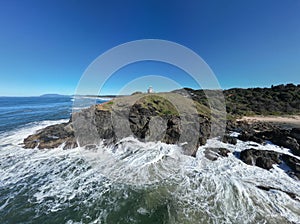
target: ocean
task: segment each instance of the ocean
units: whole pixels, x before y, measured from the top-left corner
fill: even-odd
[[[238,157],[240,151],[249,148],[278,151],[288,153],[290,150],[271,144],[262,145],[252,142],[238,141],[237,145],[226,144],[216,139],[210,139],[206,145],[200,147],[195,158],[183,155],[179,146],[157,142],[142,143],[132,137],[124,138],[117,147],[100,145],[95,149],[76,148],[65,150],[61,147],[47,150],[31,149],[23,149],[22,144],[24,138],[40,129],[49,125],[68,121],[73,107],[72,97],[0,97],[0,224],[23,223],[62,223],[71,224],[75,223],[142,224],[163,224],[256,223],[300,223],[300,199],[295,200],[282,191],[276,190],[264,191],[255,186],[266,185],[300,195],[300,183],[287,175],[281,167],[276,166],[269,171],[253,166],[246,165]],[[224,147],[231,151],[228,157],[212,161],[205,158],[203,151],[208,147]],[[81,103],[84,108],[96,99],[86,99],[89,103]],[[97,99],[97,103],[105,101]]]

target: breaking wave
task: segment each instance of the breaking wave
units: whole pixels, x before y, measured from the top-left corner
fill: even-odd
[[[21,148],[23,139],[37,130],[51,124],[59,123],[64,120],[32,123],[16,131],[1,133],[0,140],[0,223],[143,223],[253,223],[300,223],[300,198],[293,199],[283,191],[277,190],[264,191],[255,186],[264,185],[294,193],[299,196],[300,182],[289,177],[281,168],[276,166],[269,171],[257,167],[246,165],[237,158],[237,153],[249,147],[253,148],[289,152],[272,144],[260,145],[256,143],[238,141],[238,145],[229,145],[214,139],[209,140],[206,145],[200,147],[195,158],[183,155],[180,147],[159,142],[153,142],[143,143],[131,137],[125,138],[115,146],[108,147],[101,145],[91,148],[77,148],[63,151],[63,147],[49,150],[26,149]],[[225,147],[231,151],[228,157],[220,158],[215,161],[211,161],[206,158],[203,152],[206,147]]]

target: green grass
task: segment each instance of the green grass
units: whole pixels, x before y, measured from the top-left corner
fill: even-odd
[[[158,112],[158,115],[179,115],[178,111],[176,109],[173,104],[166,99],[156,94],[154,95],[147,95],[138,100],[136,103],[140,104],[143,108],[147,108],[152,107]]]

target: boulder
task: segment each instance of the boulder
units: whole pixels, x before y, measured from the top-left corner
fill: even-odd
[[[249,165],[254,165],[268,170],[271,169],[274,164],[279,164],[280,162],[279,154],[277,152],[264,150],[258,150],[251,148],[252,149],[243,150],[240,154],[240,159],[244,162]]]
[[[237,138],[233,137],[229,135],[224,135],[222,139],[222,142],[231,144],[236,145],[237,143]]]

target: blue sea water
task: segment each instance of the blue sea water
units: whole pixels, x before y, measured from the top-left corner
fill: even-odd
[[[270,171],[247,165],[234,156],[234,152],[239,152],[250,147],[288,153],[288,149],[282,149],[272,144],[262,145],[238,141],[237,145],[225,144],[216,139],[210,139],[206,145],[200,147],[195,158],[183,155],[179,147],[158,142],[141,142],[131,137],[125,139],[116,147],[99,145],[97,149],[91,150],[80,147],[64,151],[62,147],[47,150],[31,149],[24,149],[22,143],[24,138],[46,126],[67,121],[73,110],[78,110],[94,103],[105,102],[100,99],[83,98],[76,102],[76,108],[73,108],[73,98],[68,96],[62,97],[0,97],[0,224],[31,223],[35,224],[46,223],[52,224],[59,223],[73,224],[78,223],[133,224],[163,224],[258,223],[300,223],[300,200],[294,200],[281,191],[262,191],[255,186],[268,186],[299,194],[300,182],[293,179],[276,166]],[[228,157],[214,161],[207,160],[203,152],[206,147],[224,147],[233,152]]]
[[[36,122],[46,120],[54,120],[65,119],[69,118],[70,114],[72,110],[72,104],[71,97],[65,96],[67,97],[0,97],[0,133],[3,132],[8,131],[19,128],[19,127],[32,122]]]
[[[73,96],[58,96],[56,97],[0,97],[0,133],[6,132],[20,127],[30,123],[48,120],[56,120],[67,119],[69,118],[73,108]],[[106,101],[102,99],[92,98],[82,98],[76,101],[76,106],[80,105],[82,107],[76,109],[84,108],[94,103],[101,103]]]

